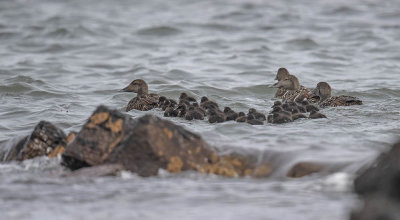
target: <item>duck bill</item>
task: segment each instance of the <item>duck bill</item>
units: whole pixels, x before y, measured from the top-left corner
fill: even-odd
[[[281,86],[279,82],[276,83],[271,86],[274,88],[280,88]]]
[[[118,91],[120,92],[132,92],[132,88],[131,90],[130,86],[128,86],[120,90]]]

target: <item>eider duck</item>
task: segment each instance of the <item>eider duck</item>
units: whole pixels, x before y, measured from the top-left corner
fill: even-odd
[[[311,90],[301,86],[297,77],[293,75],[289,75],[284,79],[273,85],[273,87],[278,88],[282,88],[286,89],[286,90],[285,94],[281,96],[282,99],[286,101],[295,101],[298,95],[307,96],[303,98],[312,99],[311,95],[308,94]]]
[[[332,90],[329,84],[325,82],[319,82],[316,88],[310,92],[310,94],[318,96],[320,99],[319,103],[318,103],[320,107],[329,107],[344,106],[357,105],[361,105],[363,104],[361,100],[355,97],[342,95],[340,96],[332,96]]]
[[[229,107],[225,107],[223,113],[224,111],[224,113],[226,117],[226,121],[235,120],[238,118],[238,113],[237,113],[234,111]]]
[[[255,109],[254,108],[250,108],[248,111],[248,116],[251,115],[255,118],[253,119],[255,119],[259,120],[264,121],[266,120],[266,116],[263,114],[259,112]]]
[[[190,106],[185,115],[185,119],[188,120],[194,120],[192,119],[203,120],[204,118],[204,114],[193,106]]]
[[[263,120],[256,119],[254,116],[255,115],[251,115],[251,114],[247,116],[247,120],[245,121],[249,124],[254,125],[262,125],[264,124]]]
[[[236,123],[237,122],[241,123],[246,122],[247,118],[247,117],[244,112],[239,112],[238,114],[238,118],[236,119]]]
[[[209,123],[221,123],[225,121],[226,119],[226,117],[223,112],[222,112],[218,109],[210,108],[212,109],[208,109],[208,116],[209,114],[208,119]]]
[[[309,118],[314,119],[323,118],[327,118],[325,115],[319,112],[313,111],[311,111],[309,117]]]
[[[132,81],[129,85],[121,90],[121,91],[126,92],[132,92],[137,93],[137,96],[130,100],[126,108],[126,111],[129,111],[133,109],[144,111],[147,111],[152,109],[158,107],[159,97],[159,95],[155,94],[149,94],[148,91],[148,86],[146,82],[144,80],[140,79],[135,79],[137,80]]]
[[[204,109],[205,110],[212,109],[210,108],[214,109],[218,109],[218,104],[215,102],[208,99],[207,97],[203,96],[201,99],[200,103],[200,107]]]
[[[281,67],[281,68],[278,69],[275,80],[279,81],[283,80],[289,76],[290,74],[286,68]],[[287,89],[283,88],[278,88],[277,92],[276,92],[274,97],[277,98],[282,98],[282,96],[286,93]]]

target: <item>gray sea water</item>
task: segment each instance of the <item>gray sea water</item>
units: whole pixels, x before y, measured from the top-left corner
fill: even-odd
[[[275,91],[272,87],[278,67],[285,67],[299,78],[304,86],[312,88],[320,81],[329,81],[335,95],[345,94],[360,97],[365,103],[361,106],[329,108],[322,110],[328,119],[298,121],[281,125],[254,126],[230,122],[219,124],[210,124],[205,121],[187,121],[177,118],[169,119],[201,135],[211,145],[223,150],[248,151],[259,154],[261,160],[271,160],[278,170],[268,179],[233,179],[188,172],[176,175],[161,171],[157,177],[143,178],[127,172],[116,178],[61,178],[54,174],[64,170],[57,159],[37,158],[19,163],[0,164],[0,219],[259,219],[334,220],[348,218],[348,213],[357,203],[357,198],[351,191],[351,182],[357,170],[372,160],[377,153],[385,149],[399,137],[400,97],[400,2],[396,0],[315,1],[299,0],[268,1],[210,0],[200,1],[182,0],[168,1],[154,0],[140,1],[118,0],[114,1],[96,0],[2,0],[0,6],[0,142],[28,134],[40,120],[47,120],[68,132],[77,131],[100,103],[122,111],[134,95],[117,92],[135,79],[141,78],[147,81],[151,92],[177,98],[182,91],[199,98],[205,95],[225,106],[241,112],[253,107],[264,113],[269,113]],[[284,177],[290,166],[299,161],[312,161],[336,164],[344,163],[349,165],[335,173],[323,173],[297,179]],[[148,113],[163,116],[159,109],[147,112],[131,111],[129,115],[137,117]]]

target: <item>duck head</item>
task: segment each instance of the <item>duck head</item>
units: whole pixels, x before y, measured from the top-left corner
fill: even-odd
[[[313,95],[320,97],[320,101],[324,101],[326,99],[331,97],[331,88],[329,84],[325,82],[320,82],[316,85],[318,86],[308,94]]]
[[[290,74],[286,68],[284,68],[282,67],[278,69],[275,80],[276,80],[280,81],[288,77]]]
[[[137,80],[132,81],[129,85],[121,90],[119,91],[126,92],[133,92],[138,94],[139,95],[147,94],[148,92],[148,86],[146,82],[144,80],[140,79],[135,79]]]
[[[273,87],[278,88],[284,88],[290,90],[296,90],[300,89],[300,85],[299,81],[297,77],[293,75],[289,75],[284,79],[280,81],[279,82],[274,84]]]

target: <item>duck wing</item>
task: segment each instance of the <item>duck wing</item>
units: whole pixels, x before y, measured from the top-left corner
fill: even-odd
[[[133,109],[144,111],[147,111],[157,107],[158,103],[158,99],[157,97],[153,97],[149,95],[145,96],[136,97],[130,100],[126,109],[126,111],[129,111]]]
[[[343,106],[357,105],[361,105],[363,104],[361,100],[355,97],[349,96],[335,96],[326,100],[321,103],[320,104],[321,107],[325,107],[332,106],[330,107]]]

